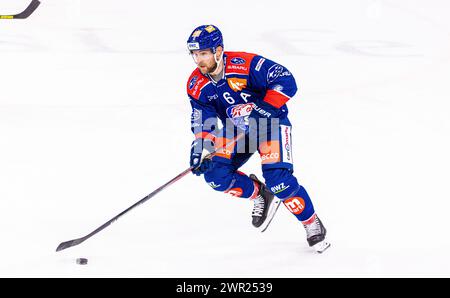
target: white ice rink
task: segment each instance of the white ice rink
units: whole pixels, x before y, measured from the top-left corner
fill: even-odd
[[[406,277],[450,276],[450,174],[450,4],[445,0],[241,1],[161,1],[158,5],[146,0],[42,0],[41,6],[27,20],[0,20],[0,256],[0,277]],[[195,66],[187,52],[185,42],[194,28],[205,23],[217,24],[224,35],[225,49],[258,53],[284,65],[293,73],[299,86],[299,92],[288,104],[293,130],[295,173],[300,182],[309,191],[317,212],[325,224],[332,247],[322,255],[316,254],[307,246],[304,229],[283,205],[266,233],[260,233],[251,226],[252,202],[215,192],[200,178],[190,174],[79,246],[56,253],[55,249],[60,242],[84,236],[188,167],[190,145],[193,137],[190,131],[190,106],[185,91],[186,80]],[[28,5],[29,0],[0,0],[0,14],[18,13]],[[259,156],[254,156],[241,170],[261,176]],[[87,257],[90,263],[84,267],[74,263],[77,257]]]

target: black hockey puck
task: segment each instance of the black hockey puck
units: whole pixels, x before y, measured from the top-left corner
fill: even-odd
[[[77,264],[82,265],[86,265],[88,263],[88,259],[86,258],[77,258],[76,261]]]

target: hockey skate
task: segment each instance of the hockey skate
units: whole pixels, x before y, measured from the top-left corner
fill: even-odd
[[[331,244],[325,240],[326,230],[324,226],[319,218],[316,214],[313,214],[309,220],[303,222],[303,225],[306,231],[307,237],[307,241],[310,247],[315,248],[316,252],[321,253],[331,246]]]
[[[274,197],[274,196],[266,186],[266,185],[259,180],[254,174],[250,174],[250,178],[258,184],[259,188],[259,192],[257,198],[253,199],[254,205],[252,216],[252,225],[257,228],[264,232],[268,227],[276,213],[281,202],[280,200]]]

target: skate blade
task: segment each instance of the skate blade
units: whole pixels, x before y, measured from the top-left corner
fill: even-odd
[[[259,227],[260,231],[263,232],[267,229],[274,217],[280,205],[281,201],[281,200],[274,198],[274,200],[269,209],[266,219],[263,224]]]
[[[326,250],[331,246],[331,244],[325,240],[322,241],[312,246],[315,250],[318,253],[322,253]]]

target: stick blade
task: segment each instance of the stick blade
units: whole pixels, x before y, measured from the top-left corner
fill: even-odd
[[[77,245],[81,243],[86,239],[84,238],[79,238],[77,239],[76,239],[60,243],[58,246],[56,250],[56,252],[72,247]]]
[[[29,17],[37,8],[41,3],[39,0],[33,0],[30,4],[23,12],[18,14],[14,16],[14,19],[24,19]]]

